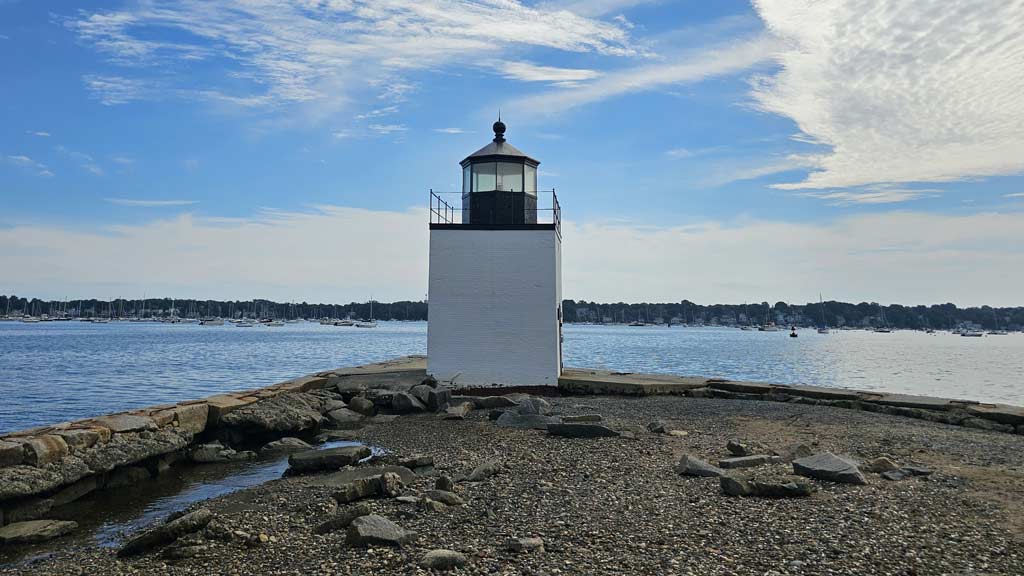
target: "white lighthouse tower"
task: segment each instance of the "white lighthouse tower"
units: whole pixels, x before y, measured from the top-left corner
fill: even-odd
[[[429,274],[428,374],[458,387],[556,385],[562,368],[561,251],[560,209],[554,191],[537,191],[537,168],[540,163],[509,144],[504,137],[506,127],[499,119],[493,126],[494,140],[462,161],[461,207],[455,207],[438,193],[431,191]]]

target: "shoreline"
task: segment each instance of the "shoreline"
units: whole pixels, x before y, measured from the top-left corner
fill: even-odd
[[[496,387],[467,391],[446,389],[443,383],[420,402],[407,393],[426,379],[424,356],[411,356],[369,365],[324,371],[256,389],[134,410],[0,435],[0,527],[61,516],[64,507],[88,499],[91,493],[150,482],[185,462],[237,462],[255,457],[255,451],[285,437],[300,437],[310,441],[324,430],[343,430],[339,436],[389,425],[400,414],[436,412],[451,404],[471,403],[460,417],[498,405],[511,392],[523,391]],[[561,402],[656,402],[682,398],[697,410],[703,402],[712,410],[722,400],[748,400],[737,404],[738,411],[775,410],[771,406],[813,407],[903,417],[983,431],[1024,434],[1024,408],[967,401],[809,386],[792,386],[708,378],[610,372],[596,370],[566,369],[557,387],[529,390],[532,394],[548,393]]]

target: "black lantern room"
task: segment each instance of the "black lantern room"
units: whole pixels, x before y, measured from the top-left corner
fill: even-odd
[[[463,169],[462,203],[463,209],[462,224],[495,225],[537,224],[537,169],[539,162],[525,154],[507,142],[504,137],[506,128],[500,119],[492,125],[495,135],[492,142],[469,156],[460,163]]]

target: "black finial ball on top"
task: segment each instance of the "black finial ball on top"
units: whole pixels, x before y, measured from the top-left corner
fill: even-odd
[[[504,142],[504,134],[506,130],[505,125],[500,119],[493,124],[493,130],[495,134],[494,141],[497,142]]]

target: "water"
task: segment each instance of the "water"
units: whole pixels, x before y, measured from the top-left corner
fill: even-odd
[[[153,404],[197,398],[224,391],[251,389],[320,370],[363,364],[426,351],[426,323],[381,322],[375,330],[297,323],[275,328],[136,323],[95,324],[72,322],[27,324],[0,321],[0,417],[0,433]],[[859,331],[837,331],[825,336],[803,329],[799,338],[789,338],[787,332],[765,333],[732,329],[565,325],[565,365],[625,371],[669,373],[784,383],[799,383],[930,395],[1024,405],[1024,334],[967,338],[942,333],[930,335],[916,332],[875,333]]]

